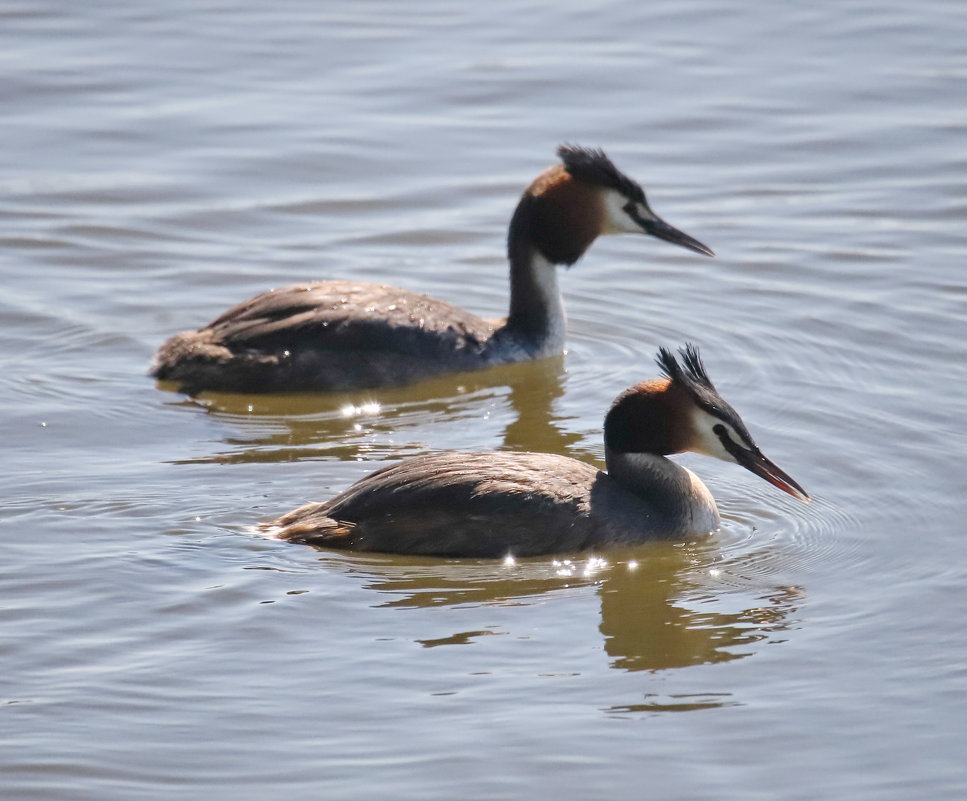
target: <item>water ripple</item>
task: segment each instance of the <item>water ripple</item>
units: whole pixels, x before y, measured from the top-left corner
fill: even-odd
[[[724,573],[741,582],[753,576],[803,575],[849,564],[861,569],[865,558],[856,535],[861,525],[858,516],[821,498],[814,498],[808,505],[796,502],[777,504],[774,490],[765,486],[760,490],[752,487],[741,502],[728,500],[719,502],[723,517],[722,528],[716,539],[720,549]]]

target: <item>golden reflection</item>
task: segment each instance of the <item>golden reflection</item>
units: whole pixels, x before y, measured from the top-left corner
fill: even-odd
[[[761,577],[740,589],[721,580],[722,565],[714,561],[714,549],[710,546],[670,543],[657,548],[645,559],[639,560],[635,570],[613,571],[601,587],[601,634],[613,667],[624,670],[655,670],[727,661],[751,655],[760,643],[788,625],[801,600],[799,588],[763,584]]]
[[[175,405],[203,409],[210,415],[231,425],[232,433],[223,439],[221,452],[182,460],[177,463],[215,462],[219,463],[280,462],[323,458],[347,461],[407,456],[426,451],[458,448],[527,450],[565,453],[582,458],[592,458],[573,449],[583,434],[565,429],[566,417],[556,407],[566,380],[563,356],[534,362],[501,366],[481,371],[441,377],[410,386],[350,393],[246,395],[206,393],[199,397],[180,400]],[[487,435],[491,421],[507,421],[497,441]],[[481,438],[467,438],[467,425],[479,429]]]
[[[374,606],[392,608],[421,608],[467,606],[509,606],[528,605],[548,594],[591,583],[591,578],[568,581],[559,576],[553,562],[509,559],[498,561],[452,560],[424,557],[330,552],[322,551],[329,554],[339,567],[361,577],[365,587],[377,593],[381,600]]]
[[[529,605],[563,593],[585,592],[594,587],[600,603],[600,631],[611,668],[628,671],[655,671],[728,661],[751,655],[765,643],[783,641],[783,632],[796,624],[794,616],[802,601],[802,588],[767,583],[769,579],[757,574],[736,582],[737,572],[750,556],[723,560],[713,539],[701,542],[652,543],[608,554],[607,558],[592,556],[495,562],[374,555],[327,553],[344,569],[361,577],[366,587],[381,597],[376,606],[394,608],[507,605]],[[481,636],[504,632],[461,632],[432,641],[419,641],[426,646],[468,643]],[[681,702],[684,708],[707,703],[693,699]]]

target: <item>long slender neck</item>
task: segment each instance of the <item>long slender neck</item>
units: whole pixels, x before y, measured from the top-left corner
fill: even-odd
[[[549,261],[529,242],[523,241],[510,246],[510,307],[505,329],[506,334],[523,343],[537,355],[551,355],[563,352],[566,332],[566,316],[558,282],[557,267]]]
[[[664,516],[663,525],[682,535],[709,533],[718,527],[720,520],[716,504],[710,492],[694,473],[663,456],[651,453],[619,453],[606,448],[606,461],[609,475],[631,492],[645,499]]]
[[[531,356],[546,356],[564,352],[566,320],[559,288],[556,265],[570,265],[576,262],[591,244],[599,232],[601,211],[599,193],[584,184],[572,180],[559,164],[538,177],[523,195],[511,220],[508,237],[508,256],[510,264],[510,311],[501,337],[525,348]]]

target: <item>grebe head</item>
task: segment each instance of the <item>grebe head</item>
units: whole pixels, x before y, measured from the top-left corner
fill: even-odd
[[[551,167],[535,179],[525,191],[511,224],[510,239],[511,251],[524,240],[529,242],[551,264],[571,265],[580,258],[598,235],[618,233],[644,233],[687,248],[707,256],[715,256],[710,248],[665,222],[652,211],[641,186],[616,168],[602,150],[563,144],[557,152],[562,162]]]
[[[760,451],[737,412],[720,396],[709,378],[697,348],[689,343],[679,351],[681,362],[667,349],[660,348],[657,361],[665,377],[644,382],[627,390],[615,400],[605,420],[605,444],[609,453],[618,454],[642,453],[663,455],[691,451],[739,464],[785,492],[806,502],[810,498],[801,486]]]

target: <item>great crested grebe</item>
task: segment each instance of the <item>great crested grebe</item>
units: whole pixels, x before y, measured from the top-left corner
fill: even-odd
[[[603,422],[607,473],[564,455],[520,452],[443,453],[406,459],[372,473],[327,502],[304,505],[263,528],[274,537],[295,542],[361,551],[467,557],[525,556],[573,551],[709,533],[719,526],[719,512],[710,492],[695,474],[665,456],[690,450],[737,463],[793,496],[808,502],[806,491],[759,450],[738,414],[716,391],[694,346],[680,349],[681,363],[663,347],[656,358],[665,376],[632,386],[615,400]]]
[[[158,379],[176,381],[183,392],[194,393],[204,390],[254,392],[305,390],[339,391],[404,384],[435,375],[482,368],[490,365],[542,358],[564,352],[565,316],[557,281],[556,265],[573,265],[601,233],[645,233],[711,257],[710,248],[664,222],[651,210],[641,187],[618,170],[601,150],[564,145],[557,150],[562,161],[540,174],[525,191],[511,220],[508,238],[510,270],[510,309],[507,319],[486,320],[446,302],[396,287],[346,281],[326,281],[293,285],[268,291],[232,308],[206,327],[173,336],[159,348],[150,371]]]

